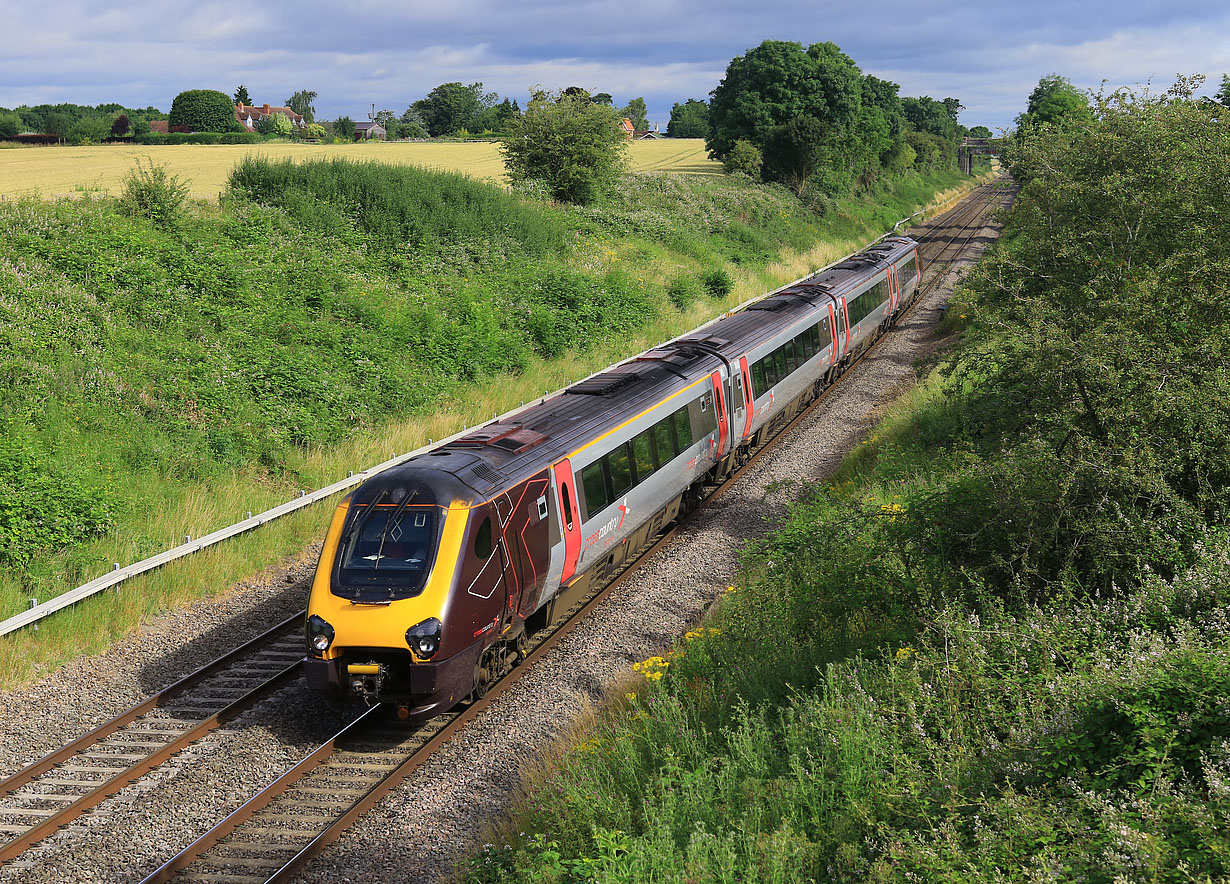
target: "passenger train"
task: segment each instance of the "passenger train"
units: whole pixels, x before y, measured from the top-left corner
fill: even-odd
[[[334,512],[311,588],[306,627],[308,684],[337,704],[349,698],[394,704],[403,718],[431,715],[482,693],[524,656],[526,638],[619,569],[647,541],[700,502],[705,486],[720,483],[821,393],[917,296],[922,268],[916,241],[895,236],[711,324],[590,377],[550,397],[423,453],[362,483]]]

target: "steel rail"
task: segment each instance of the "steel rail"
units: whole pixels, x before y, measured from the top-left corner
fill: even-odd
[[[112,775],[101,781],[80,781],[80,785],[93,787],[38,823],[0,844],[0,862],[10,860],[138,779],[284,685],[302,672],[302,659],[286,666],[167,742],[149,744],[150,753],[121,770],[98,768]],[[42,776],[84,753],[154,709],[165,705],[210,677],[220,674],[300,624],[305,614],[300,612],[193,672],[124,712],[0,782],[0,798],[13,797],[17,789],[37,781]],[[11,815],[20,816],[22,808],[9,808]],[[39,794],[31,794],[30,800],[39,800]]]

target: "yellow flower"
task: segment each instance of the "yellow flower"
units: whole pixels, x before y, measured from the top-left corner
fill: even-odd
[[[637,692],[629,692],[624,695],[625,700],[629,701],[634,703],[637,698]]]
[[[895,658],[897,662],[904,662],[912,656],[916,655],[916,652],[911,647],[904,647],[897,650],[895,654]]]

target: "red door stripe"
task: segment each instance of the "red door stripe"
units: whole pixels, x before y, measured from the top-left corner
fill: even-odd
[[[752,388],[747,356],[743,356],[740,360],[740,367],[743,383],[746,412],[743,434],[743,439],[748,437],[755,411],[754,404],[754,392]]]
[[[574,478],[569,459],[565,459],[554,466],[557,487],[559,494],[559,510],[565,546],[565,557],[561,579],[561,585],[566,583],[575,575],[581,547],[581,527]]]
[[[715,456],[719,459],[725,454],[729,430],[726,412],[726,405],[724,401],[722,378],[720,372],[715,372],[710,376],[714,392],[715,407],[717,415],[719,431],[718,448]]]

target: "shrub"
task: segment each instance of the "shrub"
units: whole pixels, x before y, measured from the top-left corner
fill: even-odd
[[[695,278],[689,275],[682,275],[671,280],[667,287],[667,293],[672,305],[683,311],[699,298],[701,294],[701,287]]]
[[[604,192],[611,189],[626,165],[626,139],[621,129],[618,114],[613,108],[568,94],[553,96],[544,93],[534,97],[524,116],[510,120],[511,134],[499,146],[509,177],[514,183],[538,180],[544,181],[555,199],[580,204],[591,204]]]
[[[241,144],[258,144],[262,140],[257,133],[247,132],[229,132],[220,134],[217,143],[230,145]]]
[[[730,275],[723,268],[713,267],[701,274],[701,284],[707,294],[713,298],[723,297],[730,293],[733,287],[733,281]]]
[[[284,113],[276,112],[261,117],[257,122],[256,129],[260,134],[281,137],[291,137],[294,132],[294,126],[288,117]]]
[[[220,132],[237,131],[241,126],[235,118],[235,109],[229,97],[223,93],[213,90],[190,90],[179,93],[174,99],[168,119],[170,127],[185,127],[189,130],[199,132]]]
[[[169,173],[165,167],[148,160],[139,159],[125,177],[121,203],[130,215],[148,218],[158,223],[172,224],[176,221],[189,192],[189,187],[176,176]]]
[[[761,151],[753,143],[739,138],[734,144],[731,149],[723,160],[723,168],[726,174],[743,174],[755,180],[759,180],[763,161]]]

